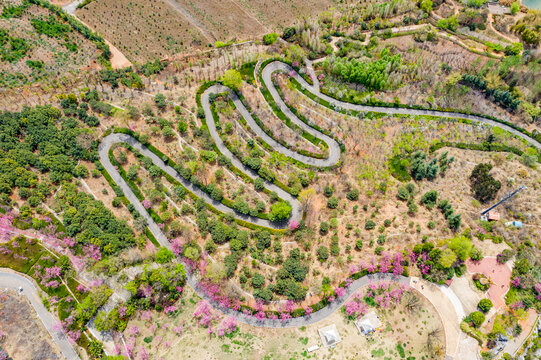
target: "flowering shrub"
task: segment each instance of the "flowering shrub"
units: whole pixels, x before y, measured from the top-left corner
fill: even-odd
[[[292,220],[291,220],[289,224],[289,229],[293,231],[294,230],[298,229],[300,224],[298,221]]]
[[[345,303],[343,309],[344,313],[349,320],[354,320],[366,314],[368,307],[363,301],[363,297],[361,293],[354,295],[351,300]]]
[[[143,207],[148,210],[151,206],[151,202],[149,200],[145,199],[142,202]]]
[[[218,328],[216,332],[218,336],[222,337],[223,336],[231,334],[237,330],[237,323],[235,318],[233,317],[226,317],[222,322]]]
[[[215,320],[215,316],[212,311],[212,308],[209,303],[205,300],[200,300],[197,305],[196,309],[192,315],[197,325],[205,328],[210,327],[212,321]]]
[[[520,288],[522,287],[521,284],[521,278],[519,276],[515,276],[511,281],[511,285],[516,288]]]
[[[382,308],[388,308],[395,305],[399,303],[406,289],[404,285],[397,285],[390,282],[381,282],[377,283],[373,283],[369,284],[369,288],[365,295],[365,298],[368,304],[376,305]]]
[[[338,297],[344,296],[346,293],[346,289],[343,287],[337,287],[335,290],[335,295]]]
[[[83,252],[85,256],[85,257],[90,258],[96,261],[102,260],[101,259],[101,252],[99,246],[91,244],[90,244],[83,246]]]

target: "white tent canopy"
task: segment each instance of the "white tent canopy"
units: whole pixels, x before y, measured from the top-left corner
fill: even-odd
[[[367,335],[375,331],[382,326],[382,323],[378,317],[375,311],[371,311],[360,319],[355,322],[355,324],[361,334]]]
[[[326,327],[322,328],[318,330],[322,342],[325,347],[331,347],[342,341],[342,340],[338,332],[335,324],[333,324]]]

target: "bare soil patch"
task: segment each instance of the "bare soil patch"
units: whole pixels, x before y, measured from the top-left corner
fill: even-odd
[[[0,330],[4,333],[5,337],[0,340],[0,346],[14,359],[29,360],[62,359],[63,357],[50,335],[46,330],[28,301],[25,296],[20,296],[14,292],[10,291],[7,292],[3,291],[0,294]]]
[[[76,15],[82,20],[98,31],[130,59],[135,62],[143,62],[157,58],[162,58],[186,51],[189,48],[205,46],[204,38],[198,29],[193,27],[188,20],[179,14],[167,4],[159,0],[120,0],[112,2],[103,0],[96,0],[83,8],[76,11]]]

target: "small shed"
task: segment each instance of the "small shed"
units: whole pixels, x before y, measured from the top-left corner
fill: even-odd
[[[490,221],[498,221],[500,220],[500,216],[499,212],[495,211],[489,211],[487,215],[487,219]]]
[[[354,322],[357,328],[362,335],[369,335],[382,327],[382,323],[378,317],[375,311],[372,311],[367,314],[361,318]]]
[[[335,324],[334,324],[327,326],[318,330],[320,337],[322,342],[325,347],[333,347],[337,344],[342,341],[342,340],[338,332]]]

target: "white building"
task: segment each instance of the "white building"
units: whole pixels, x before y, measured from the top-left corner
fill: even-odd
[[[322,342],[325,347],[333,347],[338,343],[342,341],[342,340],[338,332],[335,324],[333,324],[326,327],[322,328],[318,330]]]

